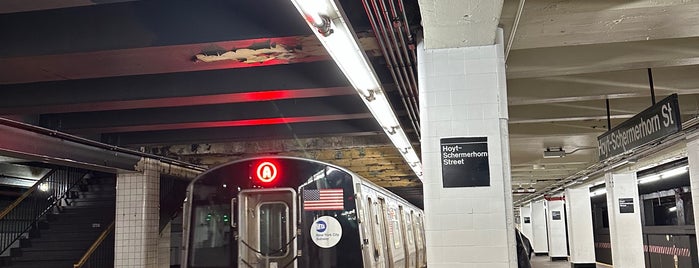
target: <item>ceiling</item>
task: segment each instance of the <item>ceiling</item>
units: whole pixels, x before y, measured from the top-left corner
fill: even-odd
[[[0,50],[0,115],[115,145],[139,149],[211,165],[252,152],[309,155],[309,151],[333,151],[329,154],[315,154],[323,160],[351,165],[366,156],[351,150],[375,147],[378,156],[391,159],[389,166],[358,172],[411,198],[421,197],[418,180],[404,164],[367,109],[288,0],[110,1],[32,1],[4,0],[0,2],[0,33],[4,37]],[[583,1],[541,0],[505,0],[499,17],[487,0],[460,1],[447,13],[438,1],[404,0],[406,17],[413,34],[421,32],[420,12],[431,22],[424,35],[444,29],[435,23],[458,29],[468,23],[469,34],[453,38],[450,43],[477,44],[493,38],[477,34],[481,24],[497,21],[505,31],[513,188],[532,186],[538,190],[597,161],[596,137],[607,130],[605,99],[609,97],[612,127],[651,105],[647,68],[651,68],[657,99],[678,92],[684,121],[698,116],[699,106],[699,27],[695,18],[699,11],[699,0],[607,0]],[[361,1],[340,0],[378,75],[406,132],[418,149],[420,144],[399,84],[394,81]],[[555,146],[572,153],[561,158],[543,159],[544,149]],[[245,150],[223,150],[229,146]],[[516,23],[519,5],[523,7]]]

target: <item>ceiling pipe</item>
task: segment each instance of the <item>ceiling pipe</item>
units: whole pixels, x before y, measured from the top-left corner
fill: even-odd
[[[519,0],[518,8],[515,17],[513,24],[512,29],[509,36],[507,45],[505,51],[505,61],[507,61],[508,56],[514,41],[514,40],[518,26],[525,3],[526,0]]]
[[[363,3],[371,25],[379,45],[382,51],[392,77],[398,88],[402,103],[405,106],[413,128],[419,139],[420,134],[419,119],[419,109],[415,96],[410,92],[417,92],[416,86],[412,86],[407,77],[407,71],[400,68],[400,62],[404,62],[400,53],[397,53],[399,46],[395,41],[391,42],[387,32],[387,28],[393,30],[389,19],[386,19],[388,22],[388,27],[379,13],[384,13],[384,18],[386,18],[386,13],[381,11],[376,1],[370,0],[364,0]],[[402,22],[407,24],[407,21]]]
[[[415,68],[413,67],[417,60],[411,60],[410,46],[408,42],[406,42],[406,36],[412,39],[405,12],[401,8],[402,16],[400,16],[394,0],[390,0],[389,2],[391,10],[391,14],[396,24],[393,25],[398,32],[398,36],[401,44],[395,44],[400,48],[403,53],[403,57],[399,57],[402,69],[409,75],[409,81],[413,84],[409,89],[409,94],[412,101],[416,106],[415,109],[419,115],[419,102],[417,98],[418,94],[418,85]],[[414,45],[412,51],[412,56],[415,56]],[[400,4],[403,0],[398,0]],[[418,128],[419,126],[419,122],[417,122]],[[391,30],[392,34],[393,30]]]

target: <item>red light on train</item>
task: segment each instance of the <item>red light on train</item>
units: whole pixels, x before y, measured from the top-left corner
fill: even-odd
[[[275,180],[278,174],[278,172],[277,168],[273,163],[269,162],[263,162],[257,166],[256,171],[256,175],[258,180],[265,183],[269,183]]]

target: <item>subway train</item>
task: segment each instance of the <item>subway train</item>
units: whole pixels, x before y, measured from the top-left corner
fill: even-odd
[[[271,156],[244,159],[221,165],[202,174],[190,184],[183,209],[183,228],[182,267],[195,268],[214,267],[269,268],[301,267],[306,268],[330,267],[345,268],[370,267],[426,267],[423,211],[394,194],[343,168],[314,160],[293,157]]]

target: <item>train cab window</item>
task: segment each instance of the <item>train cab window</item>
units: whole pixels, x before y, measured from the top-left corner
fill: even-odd
[[[259,249],[262,254],[269,257],[278,257],[285,256],[288,251],[288,247],[286,246],[289,235],[289,225],[288,221],[289,207],[284,203],[261,203],[259,209],[259,245]]]

